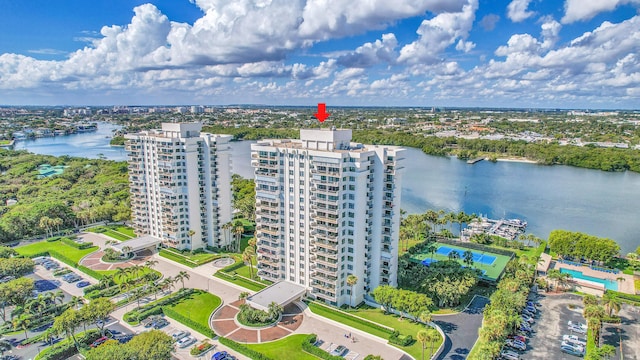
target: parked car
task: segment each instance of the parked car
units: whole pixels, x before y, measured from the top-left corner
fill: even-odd
[[[525,310],[531,312],[535,314],[537,311],[537,310],[534,306],[528,305],[525,308]]]
[[[154,329],[160,329],[170,324],[169,323],[167,320],[163,319],[160,319],[156,320],[153,326]]]
[[[508,346],[522,351],[526,350],[526,344],[523,342],[518,340],[512,339],[507,339],[505,343]]]
[[[229,354],[225,351],[220,351],[215,353],[211,356],[211,360],[223,360],[227,359]]]
[[[34,259],[33,260],[36,265],[41,265],[45,262],[50,260],[49,258],[43,257],[39,257]]]
[[[577,322],[568,321],[568,325],[569,327],[573,326],[583,328],[581,329],[587,330],[587,325],[583,323]]]
[[[522,314],[529,315],[531,317],[535,317],[535,313],[532,312],[525,309],[525,310],[522,311]]]
[[[177,346],[180,348],[185,348],[191,345],[197,341],[194,337],[190,336],[188,336],[181,339],[177,342]]]
[[[526,323],[524,323],[520,325],[519,330],[523,331],[527,333],[529,333],[533,332],[533,329],[525,324]]]
[[[571,331],[580,334],[586,334],[587,332],[588,331],[584,328],[576,325],[571,325],[567,328]]]
[[[516,334],[517,335],[512,335],[508,336],[508,338],[518,340],[524,343],[525,343],[527,342],[527,338],[524,336]]]
[[[120,335],[114,338],[114,339],[118,341],[122,344],[126,343],[132,339],[133,337],[134,336],[130,334],[128,335]]]
[[[572,335],[564,334],[562,340],[565,341],[577,344],[582,346],[586,346],[586,339],[579,338],[579,337],[575,335]]]
[[[74,283],[80,281],[82,278],[78,276],[74,277],[71,277],[65,280],[66,282],[70,283]]]
[[[10,281],[15,280],[15,277],[13,276],[4,276],[4,278],[3,276],[1,280],[0,278],[0,283],[6,283]]]
[[[76,285],[78,288],[82,288],[90,285],[90,282],[85,280],[86,281],[81,281],[76,284]]]
[[[566,344],[563,343],[561,346],[561,351],[568,354],[580,357],[584,356],[584,348],[577,348],[573,346]]]
[[[180,331],[182,330],[174,332],[174,333],[171,335],[175,342],[185,337],[190,336],[190,332],[186,331]]]
[[[565,341],[562,341],[561,346],[562,347],[572,347],[575,351],[584,353],[585,351],[585,347],[581,345]]]
[[[50,270],[59,268],[59,264],[58,264],[54,262],[52,263],[47,263],[44,265],[43,265],[46,270]]]
[[[535,321],[535,319],[529,315],[525,314],[523,314],[522,317],[522,319],[526,322],[530,324],[533,324]]]
[[[93,348],[94,348],[102,344],[108,340],[108,337],[104,336],[103,336],[94,341],[90,346]]]
[[[121,332],[116,330],[109,329],[106,329],[105,332],[108,337],[113,338],[118,337],[116,336],[125,335]]]
[[[510,350],[503,350],[500,354],[500,355],[503,359],[512,360],[518,360],[520,359],[519,354],[516,353]]]
[[[341,356],[345,354],[348,350],[345,346],[341,345],[340,345],[334,349],[330,352],[331,355],[336,356]]]

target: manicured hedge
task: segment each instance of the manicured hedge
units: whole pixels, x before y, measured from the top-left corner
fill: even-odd
[[[238,269],[244,266],[245,265],[243,261],[239,261],[236,259],[232,257],[236,262],[220,270],[221,271],[225,273],[229,273]]]
[[[71,338],[70,340],[61,342],[53,346],[42,351],[36,358],[42,360],[63,360],[68,358],[77,353],[74,342]],[[93,329],[83,333],[77,334],[76,337],[81,346],[86,346],[100,337],[100,331]]]
[[[247,356],[253,360],[275,360],[259,352],[249,348],[244,345],[227,338],[219,337],[218,339],[220,343],[246,356]]]
[[[68,245],[77,249],[83,250],[94,246],[92,242],[87,242],[79,243],[68,238],[64,237],[60,239],[64,244]]]
[[[346,319],[350,321],[376,330],[384,333],[390,336],[394,333],[395,329],[391,330],[388,328],[362,318],[345,313],[332,308],[314,301],[307,302],[307,303],[312,312],[318,312],[313,310],[315,309],[331,313],[336,317],[340,317]],[[371,333],[366,329],[361,328],[359,329]],[[378,334],[373,334],[378,336]],[[318,315],[325,316],[320,314]]]
[[[195,289],[186,289],[182,289],[175,293],[148,304],[135,309],[129,312],[125,313],[123,319],[130,324],[136,324],[140,321],[143,320],[152,315],[162,314],[162,307],[176,302],[193,293]]]
[[[412,336],[411,335],[401,336],[397,329],[394,333],[389,336],[389,342],[396,345],[404,346],[408,346],[412,345],[414,341]]]
[[[613,295],[618,298],[630,302],[638,304],[640,304],[640,295],[638,295],[628,294],[616,291],[611,290],[607,290],[607,293]]]
[[[205,335],[210,338],[215,338],[216,336],[215,332],[209,328],[199,323],[180,314],[169,307],[166,306],[161,308],[165,315],[181,323],[186,326],[191,328]]]
[[[315,356],[325,360],[341,360],[344,358],[340,356],[334,356],[323,350],[319,348],[314,345],[317,339],[317,334],[311,334],[305,338],[302,343],[302,349],[307,352]]]
[[[160,249],[159,255],[170,260],[174,261],[192,268],[199,266],[199,264],[186,258],[185,257],[172,252],[168,251],[164,249]]]

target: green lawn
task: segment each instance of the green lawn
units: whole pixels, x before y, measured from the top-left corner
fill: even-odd
[[[399,316],[391,314],[386,314],[381,310],[368,307],[350,310],[345,314],[330,308],[312,302],[308,304],[313,313],[320,315],[385,339],[389,338],[389,330],[374,325],[367,322],[359,321],[357,318],[365,319],[375,323],[393,328],[399,331],[402,336],[410,335],[415,338],[418,331],[425,328],[423,324],[415,323],[407,319],[400,320]],[[405,347],[392,344],[392,345],[410,354],[417,359],[422,359],[422,345],[416,341],[411,346]],[[425,350],[425,358],[430,357],[430,343]],[[434,343],[434,351],[437,351],[442,341],[441,338],[438,342]]]
[[[254,281],[250,280],[241,276],[235,276],[218,271],[213,276],[235,284],[245,288],[252,291],[258,291],[263,289],[268,286]]]
[[[159,254],[163,257],[190,267],[194,267],[202,265],[212,261],[223,256],[217,254],[205,253],[191,254],[188,252],[182,253],[179,251],[172,249],[162,249]]]
[[[9,145],[11,141],[11,140],[0,140],[0,145]]]
[[[640,291],[640,279],[636,279],[635,281],[634,279],[635,288],[636,292]]]
[[[460,257],[458,261],[461,265],[465,266],[461,255],[467,250],[470,250],[476,253],[494,256],[496,257],[495,261],[491,264],[484,264],[477,262],[472,265],[472,267],[483,271],[485,277],[496,281],[500,275],[501,275],[509,260],[509,256],[501,255],[487,251],[483,251],[470,249],[460,246],[449,245],[449,244],[436,243],[438,247],[438,249],[443,246],[454,249],[459,253]],[[433,261],[449,260],[448,256],[441,255],[436,253],[435,254],[425,253],[420,253],[412,256],[412,259],[419,262],[425,259],[429,259],[433,258]]]
[[[178,303],[166,306],[187,318],[192,320],[209,328],[209,323],[208,321],[211,314],[222,302],[220,298],[207,292],[202,291],[198,291],[180,300]]]
[[[136,237],[133,229],[129,227],[121,225],[106,225],[102,226],[98,226],[91,228],[87,229],[88,232],[101,233],[119,241],[125,241]]]
[[[286,360],[316,360],[320,358],[303,351],[302,348],[302,343],[309,334],[295,334],[297,335],[292,335],[279,340],[260,344],[248,344],[245,346],[259,352],[273,359]]]
[[[43,241],[15,248],[18,254],[29,257],[29,256],[43,252],[48,252],[53,251],[77,263],[78,263],[81,258],[88,254],[98,250],[97,246],[81,250],[65,244],[60,241],[50,242]]]

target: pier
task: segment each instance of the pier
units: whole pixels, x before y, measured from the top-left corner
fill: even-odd
[[[485,217],[480,217],[479,220],[475,220],[468,224],[468,227],[463,230],[461,236],[462,241],[468,240],[475,234],[480,234],[485,233],[491,235],[495,235],[510,240],[514,240],[521,234],[525,232],[527,224],[527,222],[519,219],[502,219],[496,220]]]
[[[483,157],[478,157],[476,158],[467,160],[467,164],[474,164],[483,160],[485,160],[485,158]]]

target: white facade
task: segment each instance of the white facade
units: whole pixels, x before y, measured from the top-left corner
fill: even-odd
[[[127,140],[126,147],[129,158],[129,177],[131,194],[132,216],[137,235],[151,235],[161,239],[165,245],[181,249],[197,249],[207,245],[218,247],[228,245],[231,240],[229,231],[220,228],[232,219],[231,202],[231,185],[230,135],[215,135],[201,132],[202,125],[197,123],[162,123],[162,129],[126,135]]]
[[[352,130],[302,130],[299,140],[264,140],[252,145],[252,165],[255,169],[256,193],[256,225],[258,245],[259,277],[273,281],[287,281],[307,287],[312,295],[338,306],[346,303],[359,304],[365,294],[381,284],[397,285],[398,239],[400,213],[401,175],[403,149],[397,147],[365,145],[350,142]],[[350,274],[359,278],[351,296],[351,288],[345,281]]]

